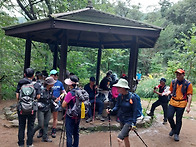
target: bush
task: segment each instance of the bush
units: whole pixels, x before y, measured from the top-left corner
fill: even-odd
[[[142,80],[141,80],[137,86],[137,88],[136,92],[140,97],[145,98],[149,98],[153,97],[151,98],[158,97],[156,96],[158,95],[153,93],[153,88],[159,84],[159,79],[157,78],[151,79],[147,78]]]

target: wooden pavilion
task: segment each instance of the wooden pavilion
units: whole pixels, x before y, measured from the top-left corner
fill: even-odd
[[[59,78],[61,82],[66,78],[66,74],[67,52],[68,46],[75,46],[84,47],[85,52],[85,47],[92,48],[98,48],[97,64],[96,81],[98,85],[99,79],[102,49],[130,49],[130,53],[128,73],[128,78],[129,86],[132,87],[135,85],[133,80],[136,76],[138,55],[138,48],[153,48],[161,32],[162,28],[126,18],[124,18],[114,15],[100,11],[94,9],[90,3],[86,8],[74,11],[64,13],[52,14],[49,17],[39,20],[32,21],[16,25],[3,28],[6,35],[21,38],[26,39],[25,58],[24,65],[24,69],[30,67],[31,53],[31,49],[32,41],[35,41],[55,45],[54,54],[53,68],[57,69],[57,63],[58,47],[60,47],[60,67]]]

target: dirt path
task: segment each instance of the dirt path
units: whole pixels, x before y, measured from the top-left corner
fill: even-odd
[[[196,137],[195,139],[196,134],[195,130],[196,126],[196,103],[192,103],[192,110],[189,114],[185,113],[183,120],[183,124],[180,136],[180,140],[179,142],[175,142],[172,137],[169,137],[168,134],[170,130],[169,124],[164,125],[162,124],[162,120],[161,107],[159,107],[156,111],[156,115],[157,119],[156,120],[151,127],[147,128],[148,129],[143,128],[139,128],[138,131],[139,134],[149,147],[184,147],[196,147]],[[110,139],[109,141],[110,133],[108,132],[95,132],[97,133],[84,134],[80,134],[80,147],[109,147],[110,145]],[[16,128],[6,128],[4,125],[10,123],[2,117],[0,118],[0,143],[1,141],[0,147],[13,147],[17,146],[17,135],[18,129]],[[53,139],[53,143],[46,143],[40,141],[42,140],[35,137],[34,140],[34,146],[37,147],[58,147],[61,131],[57,131],[57,138]],[[144,145],[134,132],[130,132],[130,137],[131,146],[134,147],[140,147],[144,146]],[[0,112],[1,116],[2,116],[2,110],[5,106],[9,106],[14,103],[16,102],[12,100],[13,101],[1,101],[0,104]],[[112,131],[111,135],[112,139],[112,147],[116,147],[118,146],[117,142],[116,137],[119,133],[117,132]],[[147,102],[143,101],[142,100],[142,105],[146,106]],[[84,123],[86,122],[81,122]]]

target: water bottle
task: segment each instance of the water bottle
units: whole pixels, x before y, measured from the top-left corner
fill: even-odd
[[[83,101],[81,104],[81,118],[85,118],[85,106]]]

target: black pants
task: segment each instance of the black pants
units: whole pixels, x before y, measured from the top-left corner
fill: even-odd
[[[179,136],[181,128],[182,124],[182,118],[185,108],[173,107],[175,106],[169,105],[168,110],[168,120],[172,129],[174,132],[174,134],[178,134]],[[175,123],[173,118],[175,113],[176,113],[176,123]]]
[[[27,122],[27,140],[26,144],[28,145],[32,145],[33,141],[33,131],[35,119],[36,114],[35,113],[33,114],[25,115],[21,115],[18,111],[19,130],[18,131],[18,144],[19,146],[24,145],[24,140],[25,132],[26,120]]]
[[[154,115],[154,112],[155,108],[161,105],[163,109],[164,115],[164,121],[167,121],[167,115],[168,107],[168,103],[166,102],[167,103],[163,102],[159,101],[161,100],[157,100],[157,101],[153,103],[151,108],[150,113]]]

